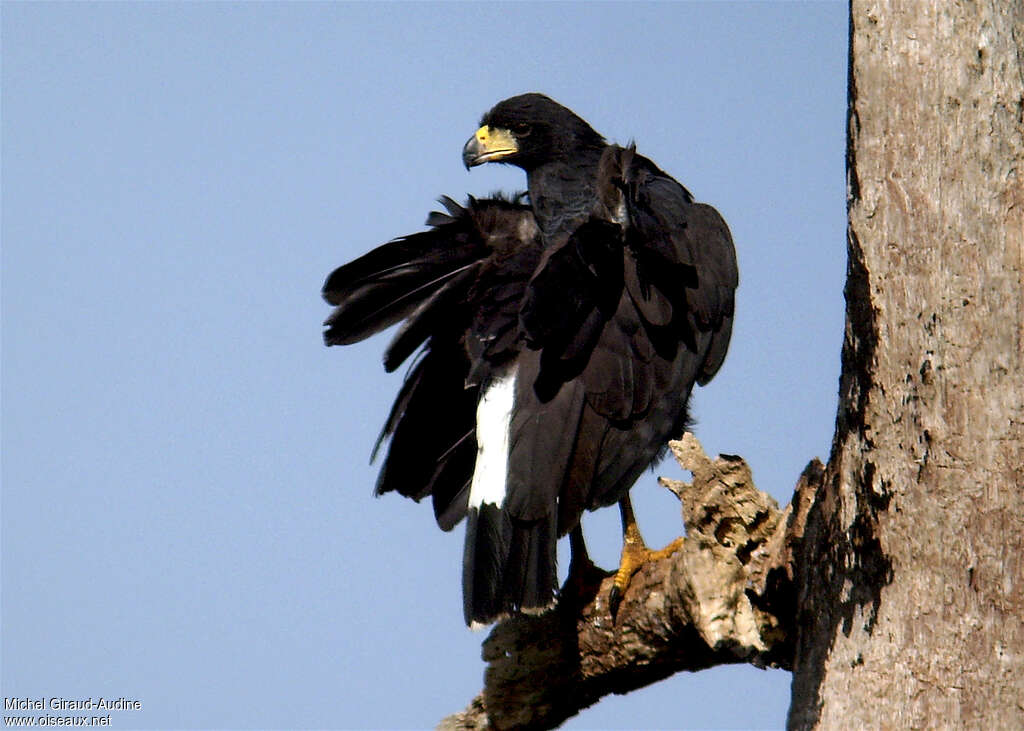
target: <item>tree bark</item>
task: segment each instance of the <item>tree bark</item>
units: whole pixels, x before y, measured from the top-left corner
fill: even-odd
[[[1024,248],[1024,2],[912,3],[853,0],[851,12],[848,172],[849,199],[847,316],[837,428],[821,501],[810,514],[800,565],[794,688],[789,724],[793,728],[935,727],[1024,728],[1024,389],[1022,255]]]
[[[784,512],[756,489],[739,458],[708,460],[690,438],[672,446],[679,461],[695,475],[693,485],[665,482],[682,500],[687,539],[682,550],[636,575],[615,622],[607,614],[608,581],[542,617],[515,617],[497,626],[483,646],[488,665],[484,690],[466,710],[442,721],[442,728],[550,728],[610,692],[627,692],[677,671],[733,661],[792,668],[795,677],[788,725],[793,729],[907,727],[1024,728],[1024,261],[1024,0],[943,3],[852,0],[850,32],[847,318],[836,429],[829,464],[809,464]]]

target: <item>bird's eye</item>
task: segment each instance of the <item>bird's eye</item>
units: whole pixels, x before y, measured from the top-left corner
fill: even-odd
[[[515,136],[519,138],[527,137],[531,133],[532,129],[530,125],[526,124],[517,124],[512,127],[512,131]]]

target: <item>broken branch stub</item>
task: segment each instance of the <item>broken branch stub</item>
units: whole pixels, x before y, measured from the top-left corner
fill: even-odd
[[[680,498],[687,535],[682,547],[670,557],[645,565],[633,578],[613,621],[607,603],[612,579],[598,577],[582,592],[564,588],[557,607],[542,616],[516,615],[496,625],[482,647],[486,663],[484,689],[465,710],[441,721],[440,729],[552,728],[609,693],[623,693],[652,683],[681,670],[698,670],[719,664],[748,662],[758,666],[791,667],[793,652],[794,566],[807,516],[822,482],[823,465],[814,459],[803,472],[790,505],[781,511],[773,498],[755,488],[749,467],[741,458],[726,454],[710,460],[692,433],[669,445],[679,464],[694,475],[691,483],[661,478],[660,482]]]

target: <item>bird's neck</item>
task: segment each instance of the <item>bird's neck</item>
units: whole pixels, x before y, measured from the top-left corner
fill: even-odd
[[[554,160],[529,171],[527,176],[528,190],[535,217],[545,238],[550,242],[574,230],[589,217],[597,201],[597,174],[602,151],[587,150],[570,160]]]

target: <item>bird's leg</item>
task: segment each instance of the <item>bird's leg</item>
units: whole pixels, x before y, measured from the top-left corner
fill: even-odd
[[[584,575],[598,568],[590,558],[583,534],[581,525],[577,524],[572,530],[570,534],[570,556],[569,575],[579,574]]]
[[[597,593],[601,583],[610,573],[602,569],[592,562],[589,556],[581,526],[577,524],[570,534],[570,549],[571,553],[568,574],[562,593],[563,597],[570,596],[578,600],[580,606],[586,605]]]
[[[637,525],[628,493],[619,502],[623,531],[623,545],[620,565],[615,577],[609,596],[609,605],[612,617],[616,616],[620,604],[632,577],[645,563],[660,560],[670,556],[681,548],[684,539],[679,537],[660,550],[651,550],[647,548]]]

